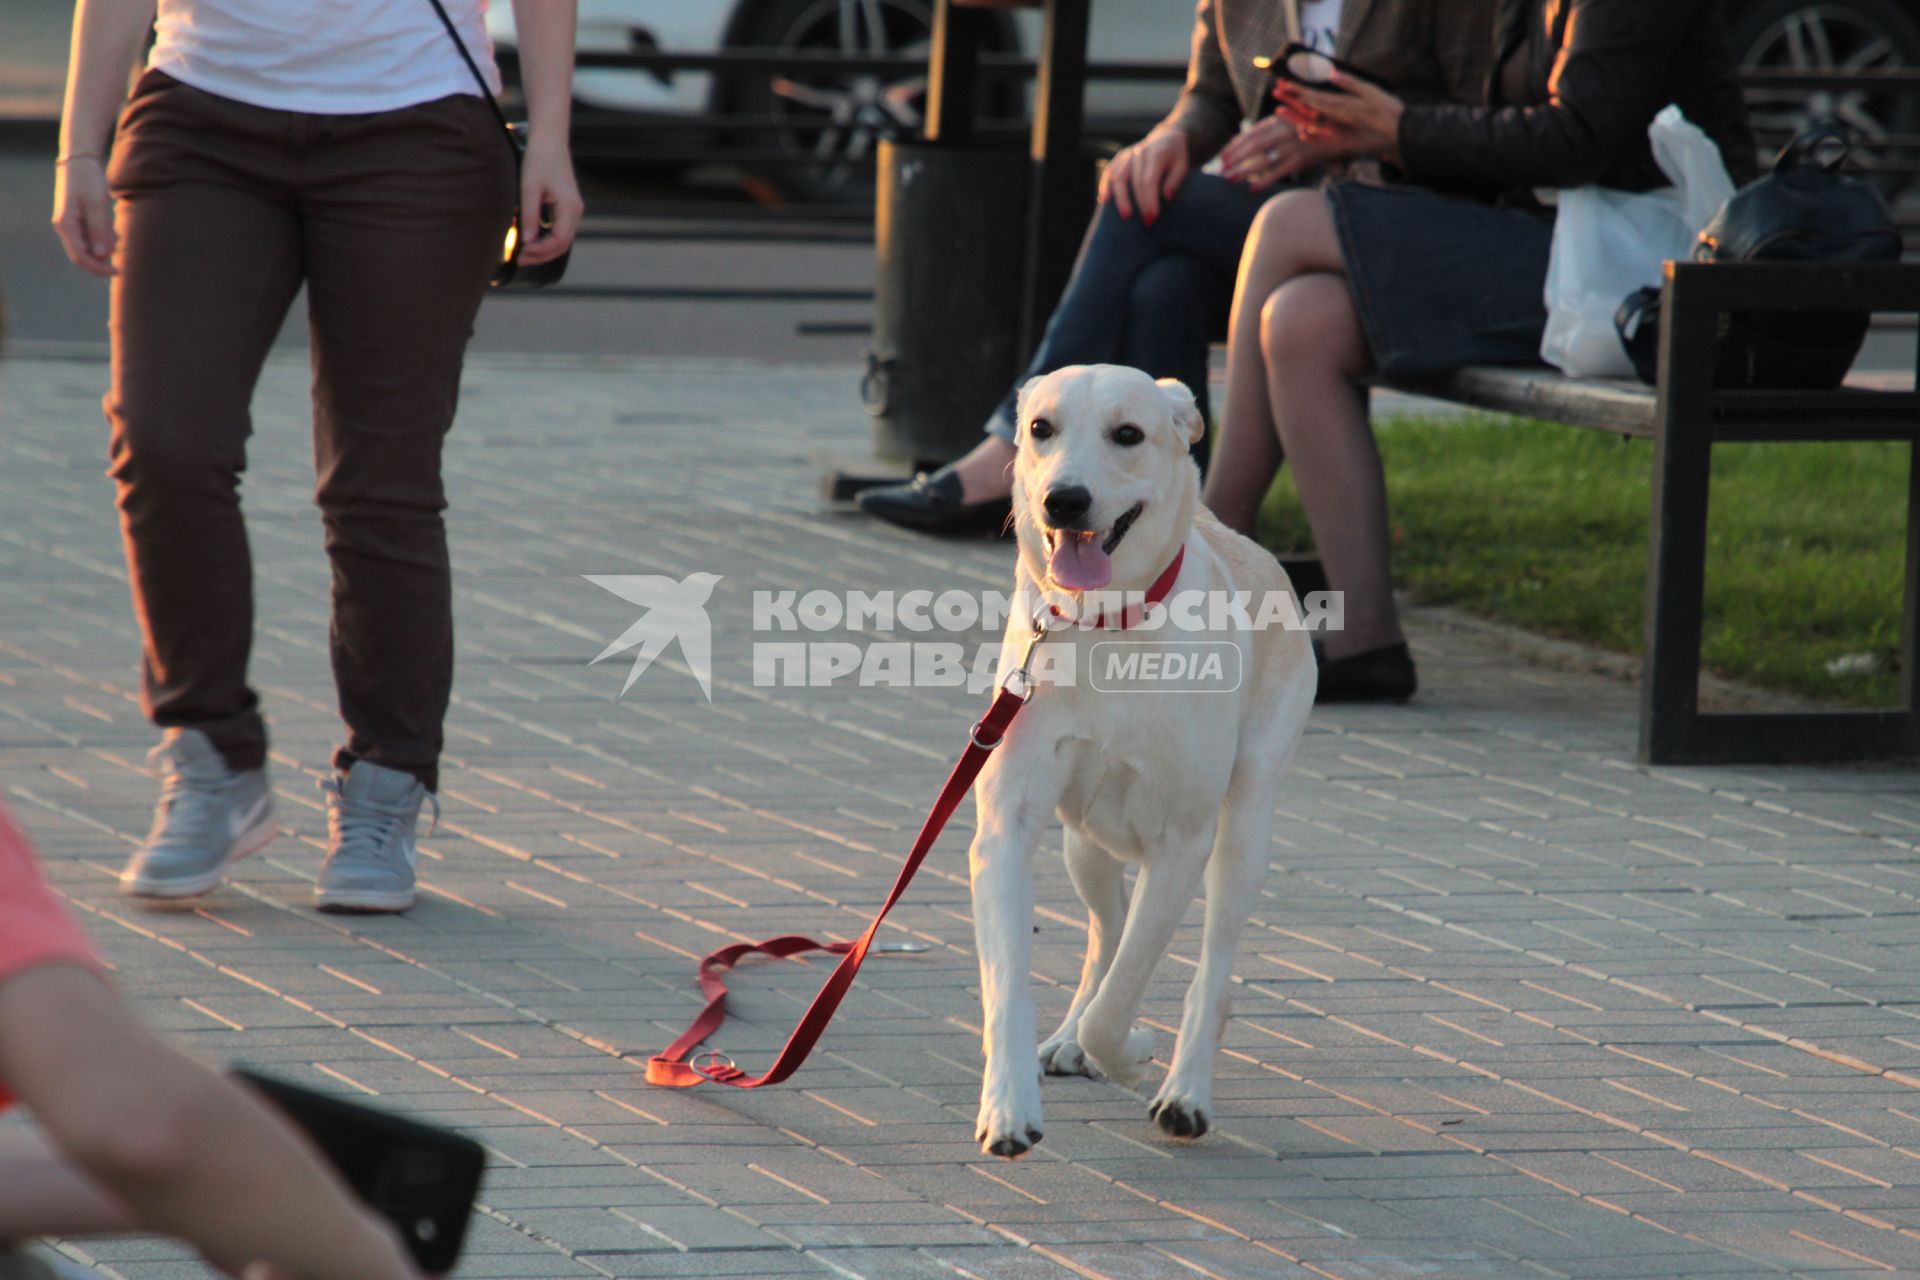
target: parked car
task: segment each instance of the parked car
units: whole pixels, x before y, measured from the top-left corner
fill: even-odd
[[[927,86],[923,74],[897,77],[831,71],[732,73],[582,68],[575,80],[584,125],[577,149],[585,160],[639,160],[651,153],[673,159],[738,150],[749,171],[793,200],[855,200],[871,184],[870,159],[878,136],[918,129]],[[584,51],[703,53],[768,50],[920,57],[929,50],[933,0],[580,0],[579,48]],[[1734,45],[1743,68],[1845,72],[1920,66],[1920,26],[1908,0],[1728,0]],[[1776,146],[1812,118],[1837,116],[1854,126],[1866,159],[1881,138],[1920,135],[1920,94],[1864,84],[1855,90],[1774,90],[1754,95],[1754,124]],[[1185,0],[1101,0],[1092,7],[1089,55],[1095,62],[1178,62],[1185,57],[1193,19]],[[1165,110],[1175,89],[1168,83],[1096,81],[1089,87],[1088,116],[1092,130],[1118,138],[1133,135]],[[1040,16],[1031,11],[994,13],[988,47],[995,52],[1031,56],[1039,44]],[[497,47],[509,53],[515,44],[510,5],[493,5],[487,21]],[[1017,116],[1022,101],[1003,90],[988,112]],[[610,134],[591,122],[602,112],[622,113],[624,125]]]
[[[1920,67],[1920,20],[1912,0],[1729,0],[1732,41],[1743,69],[1812,72],[1852,72]],[[1865,164],[1887,156],[1873,145],[1891,138],[1920,136],[1920,87],[1899,91],[1862,82],[1861,87],[1841,90],[1752,90],[1749,95],[1751,119],[1765,149],[1778,146],[1815,119],[1838,118],[1853,128],[1858,145],[1854,156]],[[1912,180],[1889,177],[1890,192]],[[1905,159],[1910,164],[1919,157],[1909,146]]]
[[[868,74],[821,72],[722,75],[701,71],[582,68],[576,72],[576,97],[582,121],[574,143],[582,161],[645,162],[652,156],[678,162],[700,153],[721,161],[731,149],[749,158],[743,167],[790,199],[821,201],[857,200],[871,185],[871,154],[880,135],[917,131],[926,100],[924,74],[889,79]],[[584,52],[647,52],[796,51],[924,58],[929,50],[934,0],[580,0],[578,48]],[[1192,24],[1186,0],[1100,0],[1092,10],[1089,56],[1099,62],[1174,62],[1183,59]],[[1175,92],[1171,83],[1109,82],[1089,88],[1090,121],[1104,134],[1134,136],[1162,114]],[[1040,15],[1030,11],[993,13],[989,18],[988,52],[1031,57],[1040,40]],[[497,49],[510,55],[515,43],[510,6],[495,0],[487,21]],[[1023,101],[1015,86],[1000,81],[986,99],[986,115],[1017,118]],[[605,129],[603,112],[622,112],[624,128]],[[502,59],[511,81],[513,61]]]

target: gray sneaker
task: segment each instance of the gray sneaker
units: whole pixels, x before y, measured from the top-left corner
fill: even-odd
[[[415,829],[422,802],[430,803],[437,823],[438,802],[415,776],[362,760],[355,763],[345,776],[321,781],[321,790],[327,794],[329,850],[315,886],[316,903],[321,911],[398,912],[414,904],[417,857]]]
[[[143,846],[132,856],[120,877],[121,892],[136,897],[171,899],[202,895],[220,884],[231,864],[265,847],[278,833],[272,818],[272,800],[264,769],[233,770],[205,733],[191,728],[167,729],[160,744],[148,754],[162,765],[162,792],[152,828]]]

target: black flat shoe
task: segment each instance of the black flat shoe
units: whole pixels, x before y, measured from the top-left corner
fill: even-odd
[[[1319,681],[1316,704],[1369,702],[1406,703],[1417,689],[1417,676],[1408,646],[1403,642],[1332,660],[1325,658],[1320,642],[1315,640],[1312,647],[1319,666]]]
[[[999,532],[1010,515],[1010,499],[999,499],[970,504],[963,501],[961,481],[950,467],[917,474],[910,483],[865,489],[854,498],[861,511],[906,529],[939,534]]]

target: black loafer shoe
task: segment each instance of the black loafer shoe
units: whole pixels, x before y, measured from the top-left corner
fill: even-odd
[[[997,532],[1007,523],[1011,502],[1005,498],[970,504],[963,501],[961,480],[949,467],[932,473],[918,473],[910,483],[870,488],[859,493],[855,500],[862,511],[901,527],[936,534]]]
[[[1332,660],[1325,657],[1318,640],[1312,644],[1319,667],[1319,683],[1315,702],[1320,704],[1369,702],[1406,703],[1417,689],[1417,676],[1408,646],[1403,642]]]

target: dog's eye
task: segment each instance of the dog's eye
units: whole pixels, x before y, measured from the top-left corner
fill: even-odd
[[[1056,433],[1053,425],[1045,419],[1035,419],[1029,424],[1028,431],[1030,439],[1041,440],[1050,438]]]
[[[1146,437],[1144,431],[1136,425],[1130,424],[1123,424],[1114,430],[1111,437],[1114,442],[1123,446],[1134,446],[1144,442]]]

